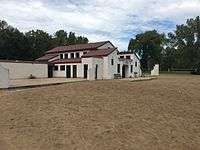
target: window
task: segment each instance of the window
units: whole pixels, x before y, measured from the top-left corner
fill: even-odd
[[[58,71],[58,66],[54,66],[54,71]]]
[[[124,56],[120,56],[120,58],[124,58]]]
[[[126,59],[130,59],[130,56],[126,56]]]
[[[118,64],[117,68],[117,72],[120,73],[120,64]]]
[[[71,58],[74,58],[74,53],[71,53]]]
[[[63,59],[63,54],[60,54],[60,59]]]
[[[76,53],[76,58],[79,58],[80,56],[80,54],[78,53]]]
[[[68,53],[65,53],[65,59],[68,59]]]
[[[135,67],[137,67],[137,62],[135,62]]]
[[[87,51],[86,51],[82,53],[84,54],[83,55],[87,54]]]
[[[131,65],[131,73],[133,73],[133,65]]]
[[[115,60],[111,59],[111,65],[114,65],[114,61]]]
[[[60,68],[61,71],[64,71],[65,69],[65,65],[61,65]]]

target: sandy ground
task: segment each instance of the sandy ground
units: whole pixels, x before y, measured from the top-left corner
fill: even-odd
[[[182,75],[163,75],[157,79],[149,81],[132,82],[119,80],[109,81],[98,81],[71,83],[61,85],[14,91],[0,91],[0,150],[81,150],[170,150],[200,150],[200,76]]]

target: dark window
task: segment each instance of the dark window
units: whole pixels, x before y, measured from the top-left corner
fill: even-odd
[[[131,65],[131,73],[133,73],[133,65]]]
[[[84,54],[84,55],[88,53],[86,51],[82,53]]]
[[[135,67],[137,67],[137,62],[135,62]]]
[[[61,71],[64,71],[65,69],[65,65],[61,65],[60,68]]]
[[[76,58],[79,58],[80,56],[80,54],[78,53],[76,53]]]
[[[58,66],[54,66],[54,71],[58,71]]]
[[[126,59],[130,59],[130,56],[126,56]]]
[[[117,72],[120,73],[120,64],[118,64],[117,68]]]
[[[60,54],[60,59],[63,59],[63,54]]]
[[[69,54],[65,53],[65,59],[68,59],[68,55]]]
[[[124,56],[120,56],[120,58],[124,58]]]
[[[74,53],[71,53],[71,58],[74,58]]]
[[[115,60],[111,59],[111,65],[114,65],[114,61]]]

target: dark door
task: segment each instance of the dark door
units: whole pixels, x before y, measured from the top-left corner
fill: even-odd
[[[73,65],[73,78],[77,78],[77,65]]]
[[[86,64],[84,64],[84,78],[87,78],[88,70],[88,65]]]
[[[125,65],[123,65],[122,68],[122,78],[125,78]]]
[[[98,73],[98,65],[96,65],[95,72],[95,79],[97,79]]]
[[[48,65],[48,78],[52,78],[53,76],[53,65]]]
[[[71,67],[72,66],[68,65],[66,67],[66,76],[67,78],[71,78]]]

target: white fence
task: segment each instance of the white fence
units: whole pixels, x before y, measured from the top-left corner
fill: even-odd
[[[31,74],[37,78],[47,78],[48,76],[48,65],[43,63],[22,61],[1,61],[0,59],[0,65],[5,68],[9,70],[9,78],[12,79],[18,79],[29,78]]]
[[[0,65],[0,89],[3,88],[8,88],[9,86],[9,70],[5,68]]]

